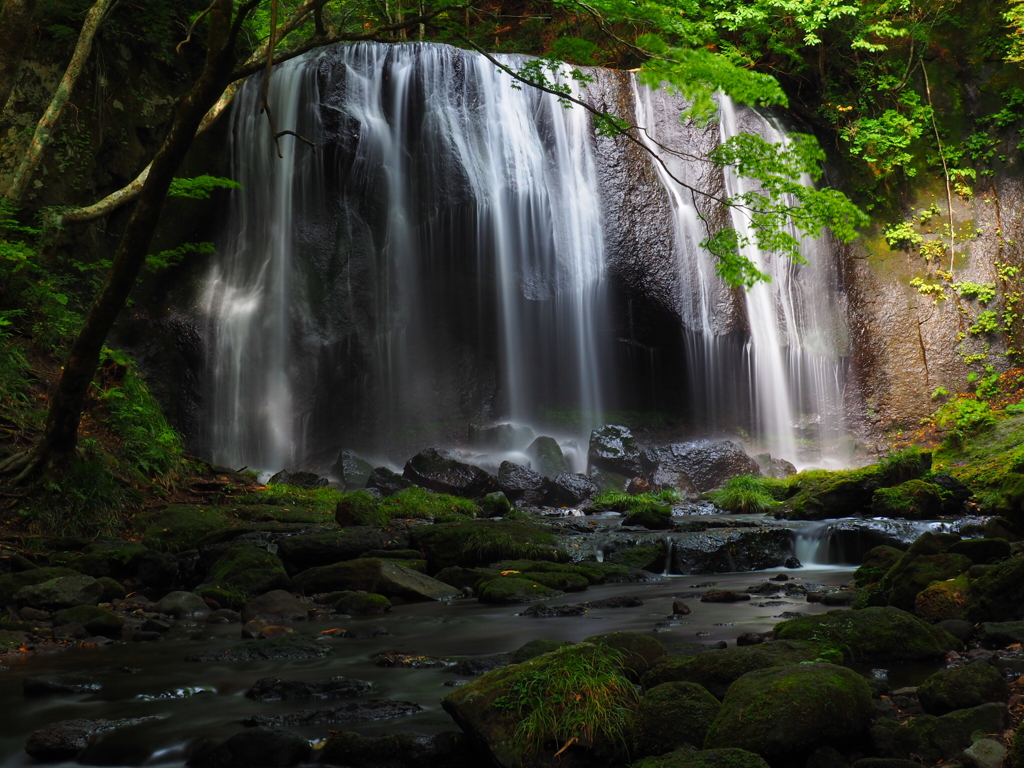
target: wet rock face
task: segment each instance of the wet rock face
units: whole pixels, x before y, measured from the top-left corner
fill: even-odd
[[[332,469],[332,474],[336,477],[339,484],[344,490],[358,490],[366,487],[369,478],[374,469],[373,465],[351,450],[344,450],[340,454]]]
[[[512,503],[521,502],[528,505],[538,505],[544,502],[546,481],[543,475],[528,468],[510,461],[503,461],[500,466],[497,481],[498,487]]]
[[[436,492],[467,497],[478,497],[497,489],[495,479],[482,469],[462,461],[456,454],[434,448],[428,448],[415,456],[406,463],[403,475],[408,480],[422,487]]]
[[[314,490],[320,488],[325,487],[330,483],[327,479],[310,472],[294,470],[282,470],[271,477],[267,483],[271,484],[286,485],[300,488],[306,490]]]
[[[87,748],[92,738],[97,734],[117,728],[133,725],[152,718],[127,718],[118,720],[98,719],[93,720],[83,719],[68,720],[54,723],[36,731],[29,736],[25,749],[30,756],[41,762],[53,762],[73,760]]]
[[[32,586],[24,587],[14,594],[15,601],[49,609],[70,608],[84,605],[94,605],[98,603],[103,594],[103,586],[94,578],[82,575],[76,575],[55,578]]]
[[[726,480],[739,475],[761,475],[757,461],[747,455],[739,445],[730,441],[699,440],[691,442],[675,444],[647,451],[645,457],[651,475],[656,485],[664,485],[684,489],[679,485],[688,480],[696,490],[702,493],[720,487]]]
[[[628,428],[614,425],[605,425],[591,432],[588,454],[588,462],[592,467],[629,477],[637,476],[643,473],[639,446]]]
[[[563,473],[570,472],[569,464],[565,459],[560,446],[554,438],[546,436],[539,436],[527,448],[525,452],[531,463],[531,469],[546,477],[555,477]]]
[[[563,473],[553,478],[548,485],[546,502],[554,506],[576,506],[597,495],[598,489],[594,482],[589,478],[579,474]]]
[[[785,565],[791,554],[790,533],[782,528],[742,528],[738,529],[711,529],[706,531],[683,533],[672,537],[672,573],[685,574],[718,573],[733,571],[757,570]]]

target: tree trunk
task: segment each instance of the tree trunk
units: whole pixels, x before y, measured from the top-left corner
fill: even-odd
[[[0,13],[0,113],[4,109],[16,83],[29,38],[37,0],[4,0]]]
[[[86,17],[72,58],[46,112],[40,119],[28,149],[12,178],[6,196],[16,202],[21,200],[33,173],[49,143],[55,129],[90,53],[95,35],[101,23],[114,0],[96,0]]]
[[[209,18],[209,47],[203,71],[189,93],[180,100],[169,135],[154,159],[104,283],[92,305],[73,344],[56,390],[53,394],[43,437],[31,451],[21,457],[13,457],[0,465],[0,471],[21,471],[15,482],[42,467],[61,467],[72,455],[76,447],[79,423],[90,385],[98,366],[102,345],[127,299],[146,257],[171,181],[189,149],[202,118],[224,90],[235,63],[234,46],[239,24],[232,24],[232,0],[214,0]],[[251,0],[239,12],[239,20],[257,3]]]

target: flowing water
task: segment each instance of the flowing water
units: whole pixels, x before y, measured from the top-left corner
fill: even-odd
[[[615,363],[623,320],[612,306],[610,272],[629,268],[624,220],[652,214],[629,208],[630,177],[655,172],[674,221],[648,223],[669,228],[672,245],[644,244],[648,259],[666,269],[686,355],[684,378],[670,382],[670,407],[689,413],[685,430],[692,434],[742,427],[773,454],[799,461],[804,448],[835,444],[841,432],[844,320],[833,255],[825,240],[805,243],[809,265],[799,267],[751,248],[744,253],[774,280],[743,295],[723,286],[701,241],[731,214],[683,191],[665,171],[715,195],[744,190],[744,182],[702,160],[714,145],[743,129],[783,142],[786,134],[771,119],[722,99],[719,124],[702,127],[680,122],[681,100],[597,69],[589,86],[558,75],[574,94],[593,101],[616,102],[639,125],[665,166],[646,157],[628,164],[623,143],[596,138],[588,112],[535,89],[522,88],[484,57],[444,46],[357,44],[337,47],[277,66],[269,90],[277,122],[316,143],[315,149],[290,137],[282,137],[280,160],[258,107],[261,81],[256,77],[242,88],[231,111],[230,172],[244,187],[234,193],[204,299],[209,345],[206,451],[222,464],[270,469],[334,457],[343,446],[404,458],[436,439],[460,443],[468,421],[501,419],[542,426],[549,433],[562,422],[581,445],[607,408],[632,408],[643,398]],[[500,61],[515,69],[523,60],[508,56]],[[683,151],[671,155],[653,142]]]

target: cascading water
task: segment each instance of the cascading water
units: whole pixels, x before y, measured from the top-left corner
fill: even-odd
[[[441,45],[357,45],[342,47],[276,68],[269,94],[279,126],[292,127],[317,145],[317,152],[284,137],[285,159],[273,159],[273,143],[258,110],[260,82],[247,82],[235,101],[232,126],[232,173],[244,183],[231,212],[220,258],[210,279],[207,305],[211,329],[211,448],[218,462],[275,468],[341,442],[379,449],[382,437],[484,413],[529,422],[545,409],[574,409],[583,414],[582,435],[600,418],[602,391],[610,381],[601,212],[589,119],[583,109],[567,110],[553,97],[533,89],[513,89],[511,78],[483,58]]]
[[[277,124],[313,141],[315,149],[283,136],[283,159],[278,159],[265,116],[259,115],[260,78],[245,83],[231,111],[230,174],[244,185],[234,196],[206,291],[209,349],[208,450],[219,463],[274,469],[305,462],[329,464],[343,447],[403,458],[433,441],[460,440],[469,421],[488,419],[557,423],[560,415],[574,418],[580,448],[605,407],[633,409],[636,393],[620,385],[622,321],[608,295],[609,273],[619,275],[633,257],[623,235],[644,211],[631,207],[629,178],[649,173],[650,159],[629,160],[621,145],[595,136],[588,113],[532,88],[516,88],[510,76],[481,56],[434,44],[340,46],[275,67],[269,94]],[[842,308],[830,253],[818,241],[806,243],[810,265],[797,267],[766,254],[746,253],[774,282],[744,295],[723,285],[701,241],[730,214],[696,199],[664,174],[650,188],[670,198],[674,247],[656,237],[645,247],[648,259],[674,262],[675,312],[682,320],[687,358],[685,375],[671,381],[672,400],[690,403],[686,428],[695,432],[743,426],[776,455],[796,459],[798,436],[822,443],[839,434],[841,404]],[[742,183],[701,157],[740,127],[782,142],[786,134],[758,113],[722,102],[721,128],[680,123],[681,101],[597,69],[584,98],[634,108],[650,139],[690,153],[663,156],[670,173],[718,196],[739,190]]]
[[[714,194],[733,195],[748,191],[749,183],[728,169],[720,170],[702,157],[718,143],[743,132],[760,134],[771,143],[785,143],[787,134],[774,122],[753,109],[738,110],[730,98],[719,97],[719,123],[701,127],[690,121],[674,125],[663,118],[667,107],[674,106],[677,115],[684,106],[678,98],[633,83],[642,138],[661,161],[654,166],[670,196],[675,217],[675,249],[680,273],[679,310],[685,329],[692,408],[709,431],[749,423],[756,442],[780,458],[820,460],[822,449],[841,461],[843,362],[847,341],[834,260],[821,239],[804,238],[801,249],[808,263],[802,266],[747,244],[741,253],[772,279],[745,292],[731,291],[715,273],[715,257],[699,245],[721,220],[722,211],[678,183],[676,179]],[[728,222],[743,238],[751,235],[750,223],[740,210],[730,209]],[[663,147],[686,147],[690,154],[672,154]]]

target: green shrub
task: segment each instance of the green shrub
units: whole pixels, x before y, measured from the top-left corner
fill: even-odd
[[[878,463],[879,468],[887,483],[899,484],[920,477],[930,466],[930,455],[924,453],[916,446],[912,446],[905,449],[892,452]]]
[[[993,426],[997,420],[989,403],[984,401],[965,397],[961,397],[944,404],[936,413],[934,419],[938,427],[950,430],[947,441],[952,446],[961,444],[964,439],[977,434]]]
[[[779,502],[773,495],[781,485],[775,481],[752,475],[741,475],[730,479],[719,489],[708,494],[713,503],[717,506],[730,512],[741,513],[767,513],[779,507]]]

